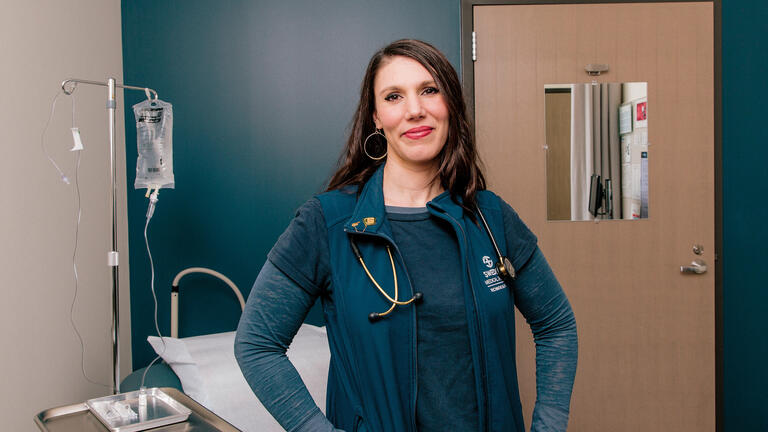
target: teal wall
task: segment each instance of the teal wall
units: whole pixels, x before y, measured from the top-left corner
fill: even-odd
[[[160,330],[169,334],[170,285],[176,273],[190,266],[210,267],[229,276],[247,295],[266,255],[299,206],[313,195],[322,191],[339,155],[357,100],[364,68],[373,52],[393,40],[409,36],[429,41],[445,52],[454,65],[459,65],[459,4],[457,0],[390,0],[270,1],[238,0],[217,1],[203,0],[166,1],[132,0],[122,2],[124,82],[157,89],[161,99],[174,104],[174,154],[175,190],[163,190],[148,233],[155,264]],[[153,357],[145,338],[154,331],[150,273],[143,235],[147,202],[143,191],[128,190],[128,207],[133,369],[147,365]],[[228,288],[207,275],[191,276],[182,279],[180,327],[186,336],[234,329],[240,312],[234,296],[210,295],[212,287]],[[142,99],[141,92],[125,93],[125,114],[128,182],[132,185],[135,175],[136,145],[135,122],[130,107]],[[323,318],[316,307],[307,320],[318,324]]]
[[[723,241],[722,249],[723,279],[723,369],[724,380],[723,403],[725,431],[768,431],[768,284],[765,277],[768,239],[768,201],[765,196],[768,191],[768,134],[764,128],[768,111],[768,3],[762,0],[748,1],[723,0],[722,4],[723,162]]]
[[[431,41],[446,53],[455,65],[459,65],[459,1],[356,0],[267,2],[261,1],[131,1],[123,1],[124,82],[155,87],[163,99],[175,104],[174,157],[177,190],[163,191],[149,230],[155,262],[161,331],[168,334],[170,282],[177,271],[190,266],[207,266],[224,272],[247,293],[273,242],[304,200],[323,189],[343,142],[365,65],[373,50],[398,37],[415,37]],[[768,140],[762,127],[768,89],[768,5],[762,1],[722,1],[723,84],[723,246],[723,413],[724,431],[768,431],[768,368],[765,360],[768,356],[768,284],[762,274],[768,242],[768,201],[763,197],[768,186]],[[142,235],[146,205],[143,192],[128,190],[133,368],[143,367],[152,358],[145,337],[152,332],[153,305],[149,285],[150,275]],[[201,276],[190,276],[182,282],[182,327],[188,335],[233,329],[238,313],[235,299],[207,293],[217,281]],[[136,154],[132,112],[126,109],[128,178],[132,183]],[[126,93],[126,108],[141,99],[136,94]],[[308,321],[319,322],[321,315],[314,309]]]

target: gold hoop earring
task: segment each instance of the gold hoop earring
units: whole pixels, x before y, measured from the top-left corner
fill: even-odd
[[[387,156],[386,148],[383,155],[377,157],[373,157],[367,150],[367,144],[370,138],[376,135],[378,135],[384,138],[385,142],[387,142],[386,137],[380,130],[376,129],[372,134],[368,135],[364,141],[363,148],[365,154],[372,160],[377,161],[382,159]]]

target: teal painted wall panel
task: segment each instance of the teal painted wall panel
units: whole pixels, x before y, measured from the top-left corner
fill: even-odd
[[[161,332],[169,334],[170,284],[176,273],[190,266],[210,267],[229,276],[247,294],[269,250],[291,219],[296,208],[313,195],[322,191],[344,142],[346,130],[354,110],[364,69],[373,51],[393,40],[407,36],[427,40],[443,50],[455,66],[459,66],[459,1],[434,0],[414,2],[405,0],[261,1],[162,1],[134,0],[122,2],[124,83],[153,87],[162,99],[174,104],[174,166],[177,189],[161,191],[157,209],[148,229],[155,266]],[[154,331],[150,273],[143,235],[147,201],[143,191],[128,189],[128,206],[133,364],[135,370],[149,363],[153,356],[145,338]],[[234,296],[211,294],[211,289],[230,289],[207,275],[186,276],[181,283],[180,327],[186,336],[234,329],[240,312]],[[136,137],[131,106],[141,100],[141,92],[125,93],[125,112],[128,183],[132,186],[135,174]],[[323,317],[316,306],[306,321],[320,323]]]
[[[724,340],[723,371],[724,376],[723,403],[725,431],[768,431],[768,362],[768,284],[765,277],[768,237],[768,201],[765,194],[768,189],[768,142],[766,128],[768,77],[768,3],[761,1],[726,1],[722,1],[723,158],[723,336]]]

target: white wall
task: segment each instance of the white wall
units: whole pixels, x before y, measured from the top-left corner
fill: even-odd
[[[40,137],[52,100],[64,78],[75,77],[103,81],[111,75],[122,83],[120,0],[47,0],[17,1],[3,0],[0,4],[0,127],[3,154],[0,158],[0,270],[0,372],[3,378],[0,393],[0,430],[35,431],[33,416],[42,410],[108,394],[109,389],[88,383],[81,374],[80,345],[69,323],[69,312],[74,290],[72,261],[75,221],[74,186],[63,184],[41,150]],[[111,247],[111,210],[109,200],[109,150],[105,104],[106,88],[82,86],[76,90],[76,125],[80,128],[86,149],[82,155],[80,178],[83,211],[77,264],[81,283],[74,316],[85,342],[85,368],[90,377],[105,384],[111,383],[111,273],[106,264],[106,253]],[[125,189],[124,134],[122,92],[118,92],[118,178],[121,293],[121,375],[131,371],[127,234]],[[71,99],[60,96],[47,136],[47,148],[71,179],[74,172],[74,155],[66,150],[71,147]]]

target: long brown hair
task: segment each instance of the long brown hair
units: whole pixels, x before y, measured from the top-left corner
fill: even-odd
[[[338,168],[329,181],[327,190],[334,190],[351,185],[358,186],[358,191],[385,160],[373,160],[366,156],[363,147],[366,137],[374,131],[373,113],[375,109],[373,85],[376,74],[386,59],[396,56],[408,57],[418,62],[429,71],[436,82],[447,106],[449,114],[449,128],[445,145],[438,156],[440,162],[438,174],[442,187],[450,192],[452,198],[458,202],[457,198],[461,198],[462,206],[471,213],[476,201],[475,197],[478,190],[483,190],[486,186],[475,144],[458,75],[446,57],[433,46],[423,41],[408,39],[403,39],[394,42],[376,52],[370,60],[362,82],[358,106],[352,121],[351,129],[346,145],[339,159]]]

